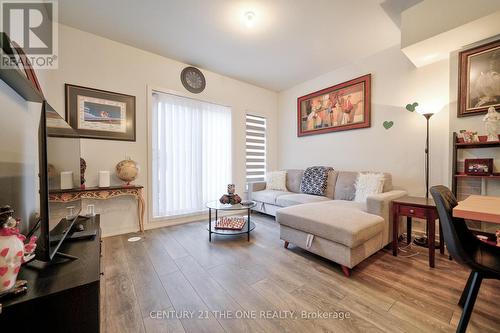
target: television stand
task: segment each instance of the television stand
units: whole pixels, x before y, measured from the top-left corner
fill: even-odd
[[[0,327],[10,329],[17,332],[66,332],[79,333],[90,332],[94,333],[100,331],[100,314],[101,242],[100,217],[97,215],[83,222],[86,231],[96,230],[96,238],[70,242],[62,242],[59,251],[69,256],[78,256],[79,260],[68,260],[63,264],[52,264],[45,262],[35,261],[22,266],[17,280],[27,280],[27,291],[17,295],[0,299],[2,310],[0,314]]]

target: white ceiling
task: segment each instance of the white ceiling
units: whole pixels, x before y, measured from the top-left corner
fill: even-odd
[[[393,1],[374,0],[278,0],[256,1],[217,0],[86,0],[82,1],[59,1],[59,15],[61,23],[142,49],[276,91],[280,91],[349,63],[400,43],[400,30],[382,7]],[[248,9],[256,13],[256,23],[253,29],[247,28],[240,20]],[[397,0],[414,2],[416,0]]]

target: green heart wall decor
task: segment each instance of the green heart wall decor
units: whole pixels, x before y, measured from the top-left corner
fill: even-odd
[[[406,109],[411,112],[413,112],[417,109],[416,108],[419,104],[417,102],[413,102],[415,103],[409,104],[406,105]]]
[[[394,124],[394,122],[392,121],[384,121],[383,123],[383,127],[387,130],[391,128]]]

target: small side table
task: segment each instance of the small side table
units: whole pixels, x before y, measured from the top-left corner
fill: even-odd
[[[412,217],[425,219],[427,224],[427,234],[429,253],[429,266],[433,268],[435,267],[435,220],[439,218],[437,210],[434,202],[431,198],[415,197],[407,196],[398,199],[392,202],[391,211],[393,219],[393,238],[392,247],[394,256],[397,256],[398,246],[399,226],[400,216],[407,216],[407,243],[411,242]],[[440,253],[444,255],[444,243],[442,235],[442,229],[439,221],[440,249]]]
[[[212,239],[212,234],[225,235],[236,235],[247,234],[247,241],[250,241],[250,232],[255,229],[255,224],[251,220],[251,209],[255,207],[256,203],[252,201],[249,205],[236,204],[232,205],[228,204],[222,204],[218,201],[212,201],[206,205],[209,210],[209,222],[207,227],[209,234],[209,243]],[[247,220],[245,224],[241,230],[233,230],[219,229],[215,228],[215,223],[218,219],[218,210],[227,211],[247,211]],[[215,212],[215,220],[212,224],[212,210],[216,211]]]

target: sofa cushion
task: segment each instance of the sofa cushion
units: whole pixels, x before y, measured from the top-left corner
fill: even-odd
[[[305,170],[297,170],[289,169],[291,170],[287,170],[286,185],[288,191],[296,193],[300,193],[300,186],[304,171]]]
[[[286,188],[286,182],[287,172],[285,171],[274,171],[272,172],[268,172],[266,175],[266,189],[271,190],[284,191],[288,190]]]
[[[289,194],[289,192],[273,190],[264,190],[260,191],[252,192],[252,200],[266,203],[275,205],[276,203],[276,199],[281,196]]]
[[[337,171],[337,177],[335,185],[335,189],[333,198],[337,200],[354,200],[356,190],[355,189],[355,183],[359,172],[343,171]],[[384,179],[383,192],[387,192],[393,190],[392,182],[392,178],[390,173],[383,173]]]
[[[324,196],[320,196],[300,193],[296,193],[292,194],[288,193],[285,195],[281,195],[276,198],[276,204],[282,207],[286,207],[294,205],[302,204],[307,203],[323,201],[332,201]]]
[[[315,167],[310,167],[305,170],[302,179],[300,187],[301,192],[304,193],[323,196],[325,193],[327,185],[328,175],[329,171],[333,169],[329,167],[319,166],[313,166]]]
[[[334,197],[334,194],[335,186],[337,178],[338,172],[332,169],[332,170],[329,171],[328,176],[327,183],[327,187],[324,195],[328,198],[331,199],[335,198]]]
[[[388,192],[393,190],[392,179],[392,175],[389,173],[383,173],[384,177],[384,180],[383,193]]]
[[[363,211],[367,211],[367,206],[366,202],[360,203],[362,202],[358,202],[347,200],[331,200],[330,203],[330,207],[348,208]]]
[[[282,225],[309,233],[344,245],[350,248],[355,248],[383,231],[383,225],[384,221],[382,217],[367,213],[361,210],[349,207],[341,207],[333,201],[310,203],[309,204],[292,206],[280,209],[276,212],[276,221]]]
[[[356,191],[354,201],[359,202],[366,202],[368,196],[370,195],[382,193],[383,189],[384,181],[384,175],[381,173],[359,173],[355,185]]]
[[[342,171],[338,171],[337,178],[335,186],[334,199],[337,200],[353,200],[355,196],[355,182],[357,178],[358,172]]]

